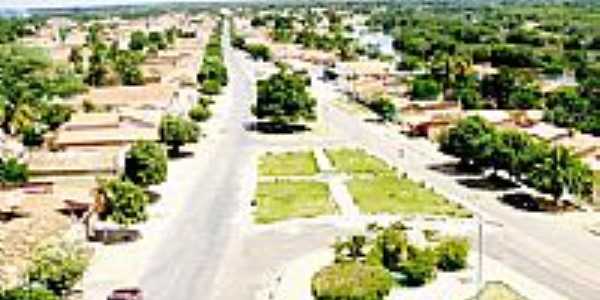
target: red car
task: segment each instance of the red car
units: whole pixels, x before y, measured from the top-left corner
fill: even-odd
[[[108,296],[107,300],[143,300],[143,294],[140,288],[123,288],[119,289],[113,290],[110,296]]]

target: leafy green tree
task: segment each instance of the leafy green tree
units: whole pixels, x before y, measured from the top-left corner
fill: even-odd
[[[0,161],[0,184],[3,185],[16,184],[16,185],[24,183],[28,181],[29,175],[29,171],[27,165],[19,162],[16,158],[2,158]]]
[[[535,188],[540,191],[551,195],[558,204],[565,189],[578,193],[584,192],[589,189],[589,185],[591,185],[591,172],[587,167],[574,157],[572,153],[563,147],[554,147],[546,157],[530,171],[528,179]]]
[[[44,142],[44,135],[45,131],[39,124],[30,127],[24,128],[21,133],[22,135],[22,142],[24,146],[31,147],[36,147],[41,146]]]
[[[150,185],[159,184],[166,180],[167,172],[167,155],[162,145],[154,142],[142,141],[137,141],[126,154],[125,163],[125,178],[140,186],[146,187]]]
[[[144,32],[140,31],[135,31],[131,33],[129,45],[129,49],[135,51],[140,51],[144,50],[148,43],[148,38]]]
[[[106,85],[108,75],[110,71],[109,67],[108,56],[108,52],[104,44],[95,44],[92,49],[92,53],[89,59],[89,64],[88,73],[86,78],[86,82],[90,85],[95,86],[101,86]]]
[[[430,100],[435,98],[440,95],[441,91],[441,86],[438,82],[433,79],[423,78],[418,78],[414,80],[413,79],[411,93],[413,99],[420,100]]]
[[[212,114],[208,106],[206,105],[201,104],[197,104],[190,110],[188,116],[189,114],[190,120],[191,119],[197,122],[203,122],[207,120],[211,117]]]
[[[213,79],[209,79],[202,82],[201,90],[203,94],[210,95],[216,95],[220,94],[222,90],[221,85],[218,80]]]
[[[421,286],[433,280],[437,275],[437,266],[438,260],[436,252],[432,249],[429,248],[421,249],[414,247],[409,247],[409,259],[402,263],[399,271],[405,276],[404,283],[409,286]]]
[[[449,130],[447,135],[442,140],[440,144],[440,150],[445,153],[460,158],[462,165],[468,166],[483,167],[479,164],[488,157],[488,153],[482,153],[486,146],[490,145],[491,138],[494,133],[492,126],[480,117],[475,116],[463,119],[454,127]]]
[[[314,120],[316,116],[314,109],[316,105],[316,101],[308,92],[305,78],[299,74],[292,73],[285,69],[281,70],[267,79],[258,81],[257,103],[253,108],[253,112],[258,119],[268,119],[272,122],[280,124],[286,124],[295,122],[301,119],[308,120]]]
[[[147,212],[147,206],[149,203],[149,198],[142,188],[130,181],[118,179],[114,179],[102,183],[99,191],[104,200],[104,205],[103,210],[100,215],[102,219],[110,219],[117,223],[125,226],[145,221],[148,217]]]
[[[385,97],[379,97],[375,102],[370,105],[373,111],[378,114],[382,121],[386,122],[390,122],[395,120],[397,114],[397,110],[395,104],[389,99]]]
[[[40,287],[19,287],[10,289],[0,293],[0,300],[60,300],[60,297],[59,297],[50,291],[44,288]]]
[[[72,47],[69,56],[69,61],[73,66],[74,69],[76,73],[82,74],[84,70],[84,60],[82,52],[82,49],[79,47]]]
[[[60,245],[48,246],[36,250],[32,262],[32,267],[28,272],[29,281],[34,284],[38,284],[44,287],[58,296],[64,296],[82,277],[89,263],[89,256],[85,249],[82,245],[71,243],[61,243]]]
[[[174,115],[168,115],[162,118],[159,129],[160,140],[171,148],[171,153],[178,156],[180,147],[188,143],[192,143],[197,142],[200,131],[199,127],[196,123]]]
[[[159,32],[154,31],[149,33],[147,40],[148,43],[151,44],[156,45],[156,46],[159,50],[163,50],[167,48],[167,43],[163,34]]]
[[[74,110],[69,106],[62,104],[56,103],[50,104],[44,105],[41,111],[40,121],[46,125],[47,125],[50,130],[55,130],[63,124],[69,121]]]
[[[116,57],[114,63],[116,72],[118,73],[120,78],[123,85],[144,85],[143,74],[139,66],[143,60],[143,56],[138,53],[131,51],[119,51]]]
[[[452,272],[464,269],[467,265],[467,260],[470,247],[468,240],[463,238],[446,238],[437,245],[435,249],[438,259],[437,265],[440,270],[445,271]]]
[[[272,56],[270,49],[266,46],[261,44],[250,44],[245,47],[247,52],[251,55],[254,60],[258,60],[267,61],[271,60]]]

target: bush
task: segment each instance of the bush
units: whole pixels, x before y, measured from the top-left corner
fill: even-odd
[[[28,126],[22,129],[22,143],[24,146],[31,147],[37,147],[42,145],[44,141],[44,131],[40,126],[32,125],[33,126]]]
[[[460,270],[465,268],[467,264],[467,258],[470,246],[468,240],[461,238],[447,238],[442,240],[436,248],[438,259],[437,265],[440,270],[447,271],[451,272]]]
[[[62,296],[74,286],[82,277],[89,262],[89,256],[86,250],[82,245],[73,243],[60,243],[62,244],[43,247],[37,250],[34,254],[32,267],[28,272],[28,276],[31,283],[40,285],[58,296]],[[40,297],[45,294],[44,290],[39,290]],[[42,299],[54,299],[52,298],[39,298]]]
[[[159,131],[160,141],[171,147],[171,154],[179,155],[179,148],[186,143],[197,142],[200,129],[197,124],[181,117],[170,115],[163,117],[160,124]]]
[[[221,93],[221,84],[216,80],[212,79],[208,79],[204,81],[203,81],[201,89],[202,92],[209,95],[216,95]]]
[[[16,158],[7,158],[9,159],[0,158],[0,184],[4,185],[9,184],[19,184],[27,182],[29,176],[28,165],[19,163]]]
[[[436,98],[441,92],[441,86],[436,80],[432,79],[415,79],[412,83],[412,97],[417,100],[427,100]]]
[[[409,247],[410,252],[409,259],[401,264],[400,271],[404,276],[404,284],[411,286],[420,286],[434,279],[437,273],[436,267],[437,263],[437,259],[435,251],[431,249],[422,249],[411,247]]]
[[[167,159],[166,152],[160,144],[154,142],[140,141],[133,145],[131,149],[127,152],[125,162],[125,177],[134,183],[145,187],[154,184],[159,184],[166,180],[167,172]]]
[[[8,290],[3,293],[0,293],[0,300],[60,300],[60,298],[48,290],[43,288],[37,287],[29,288],[31,287],[20,287]]]
[[[341,263],[331,265],[324,268],[314,275],[311,286],[313,295],[316,300],[329,300],[333,299],[340,300],[375,300],[382,299],[388,295],[393,283],[393,279],[389,273],[381,266],[373,266],[355,262]]]
[[[202,104],[197,104],[199,105],[196,105],[190,110],[188,114],[191,119],[197,122],[202,122],[208,120],[212,115],[211,111],[210,110],[207,106]]]
[[[115,179],[103,183],[99,191],[104,198],[104,209],[100,216],[104,219],[108,218],[119,224],[128,225],[141,222],[147,220],[147,213],[146,208],[149,202],[149,198],[142,188],[129,181]]]

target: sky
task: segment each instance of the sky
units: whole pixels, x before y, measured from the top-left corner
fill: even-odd
[[[76,6],[89,6],[102,5],[125,4],[153,3],[172,2],[209,2],[215,0],[177,0],[173,1],[165,0],[0,0],[0,8],[21,8],[44,7],[53,7]]]

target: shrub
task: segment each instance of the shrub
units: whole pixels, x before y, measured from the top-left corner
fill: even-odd
[[[314,275],[311,286],[313,295],[316,300],[328,300],[332,299],[341,300],[376,300],[381,299],[388,295],[393,283],[393,279],[389,273],[381,266],[373,266],[355,262],[349,262],[347,263],[338,263],[325,267]]]
[[[197,122],[202,122],[208,120],[212,115],[211,111],[210,110],[207,106],[202,104],[197,104],[199,105],[196,105],[190,110],[188,114],[191,119]]]
[[[154,184],[159,184],[166,180],[167,172],[167,159],[166,152],[160,144],[154,142],[140,141],[133,145],[131,149],[127,152],[125,162],[125,177],[134,183],[145,187]]]
[[[64,295],[68,291],[81,279],[89,262],[89,256],[86,250],[82,245],[74,243],[61,243],[61,244],[43,247],[36,250],[33,259],[32,268],[28,271],[28,275],[30,282],[44,287],[58,296]],[[38,295],[45,295],[44,290],[40,290]],[[54,299],[52,298],[39,298],[42,299]]]
[[[179,155],[179,148],[186,143],[197,142],[200,129],[197,124],[181,117],[170,115],[163,117],[160,124],[159,131],[160,140],[172,148],[171,154]]]
[[[202,92],[209,95],[213,95],[220,94],[221,92],[221,85],[218,80],[210,79],[206,79],[208,80],[203,81],[201,89]]]
[[[146,208],[149,202],[149,198],[142,188],[129,181],[115,179],[102,183],[100,190],[101,195],[104,197],[104,209],[100,216],[103,218],[108,218],[119,224],[128,225],[144,221],[147,219],[147,213]]]
[[[26,164],[19,163],[16,158],[7,158],[9,159],[0,158],[0,182],[2,185],[11,184],[19,184],[27,182],[29,175],[28,168]]]
[[[0,293],[0,300],[60,300],[60,298],[48,290],[40,287],[20,287],[12,289]]]
[[[470,246],[468,240],[461,238],[447,238],[442,240],[436,248],[436,250],[438,257],[438,261],[437,265],[440,270],[447,271],[451,271],[449,272],[460,270],[465,268],[467,264],[467,258]]]
[[[437,273],[436,267],[437,263],[437,259],[435,251],[428,248],[422,249],[411,247],[409,249],[410,254],[408,260],[403,263],[400,268],[400,272],[404,275],[404,283],[409,286],[421,286],[435,278]]]
[[[413,98],[417,100],[424,100],[433,99],[437,97],[441,92],[441,86],[436,80],[432,79],[428,79],[424,78],[425,79],[415,79],[412,83],[412,91],[411,93]]]
[[[34,125],[32,126],[28,126],[22,129],[22,143],[24,146],[31,147],[37,147],[42,145],[44,141],[44,129],[39,126]]]

